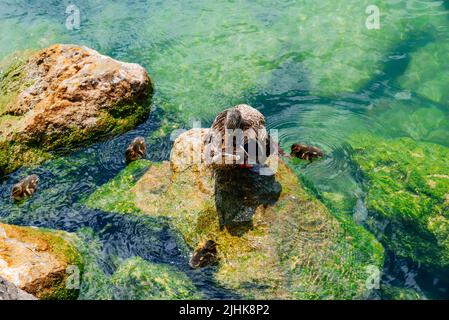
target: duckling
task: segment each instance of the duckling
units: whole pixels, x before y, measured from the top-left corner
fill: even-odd
[[[189,265],[195,269],[204,267],[215,264],[217,263],[219,259],[217,253],[217,248],[218,244],[213,240],[209,240],[204,244],[200,244],[194,252],[190,260]]]
[[[322,151],[318,148],[313,146],[308,146],[300,144],[293,144],[291,147],[291,154],[292,156],[303,160],[307,160],[311,162],[315,159],[321,158],[324,157],[324,152]]]
[[[145,139],[142,137],[136,137],[129,145],[125,153],[126,162],[128,163],[143,158],[146,152],[146,146]]]
[[[25,198],[30,197],[36,192],[38,186],[39,178],[37,175],[31,175],[21,180],[21,181],[14,185],[11,191],[11,196],[14,201],[19,201]]]

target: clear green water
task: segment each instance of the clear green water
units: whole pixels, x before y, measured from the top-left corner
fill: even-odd
[[[80,9],[81,25],[79,30],[68,31],[65,27],[67,1],[0,0],[0,59],[17,50],[44,47],[57,42],[83,44],[118,59],[140,63],[146,67],[156,84],[156,106],[158,115],[172,115],[186,124],[199,119],[206,127],[218,111],[237,103],[248,102],[266,115],[270,128],[279,129],[280,144],[286,148],[299,141],[319,146],[329,155],[325,160],[311,165],[298,165],[294,168],[320,193],[339,194],[355,202],[364,195],[361,185],[354,173],[348,142],[354,134],[367,133],[383,137],[410,137],[419,141],[429,141],[449,147],[449,1],[387,0],[260,0],[210,1],[206,0],[122,1],[79,0],[74,2]],[[159,123],[151,120],[129,134],[78,152],[61,160],[48,163],[37,170],[53,182],[42,185],[42,192],[23,208],[14,207],[8,200],[8,191],[15,178],[24,174],[26,170],[15,173],[1,186],[2,198],[0,216],[10,222],[51,227],[74,231],[86,226],[94,230],[103,259],[101,269],[110,275],[117,266],[116,260],[139,256],[147,260],[175,265],[190,276],[195,284],[212,297],[226,297],[229,293],[214,287],[209,278],[183,268],[185,249],[171,246],[173,252],[167,255],[164,249],[176,237],[159,221],[152,222],[151,228],[141,227],[138,220],[90,211],[76,203],[125,167],[113,148],[123,148],[131,136],[139,134],[151,135]],[[447,297],[449,293],[434,277],[418,266],[392,256],[386,263],[384,280],[415,289],[430,297]],[[367,30],[365,8],[373,3],[381,9],[381,26],[380,30]],[[168,157],[169,143],[151,147],[150,159],[159,160]],[[87,291],[86,298],[100,297],[95,291]],[[348,208],[346,214],[352,214],[354,208]]]

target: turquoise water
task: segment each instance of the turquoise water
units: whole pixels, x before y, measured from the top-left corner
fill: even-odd
[[[320,146],[329,155],[322,162],[294,167],[302,177],[311,182],[317,193],[338,193],[355,202],[363,197],[363,187],[354,172],[349,141],[354,134],[366,133],[389,138],[410,137],[418,141],[432,142],[449,147],[449,1],[388,0],[289,0],[181,1],[175,0],[153,1],[72,1],[80,10],[81,21],[79,30],[68,30],[65,26],[67,1],[0,0],[0,59],[17,50],[45,47],[53,43],[73,43],[86,45],[120,60],[140,63],[147,69],[156,84],[155,111],[151,119],[132,132],[43,165],[36,172],[53,182],[42,185],[40,193],[24,207],[18,208],[6,200],[0,205],[0,216],[10,223],[43,226],[73,231],[86,227],[92,228],[100,244],[102,273],[112,274],[117,265],[115,259],[140,256],[147,260],[172,264],[190,276],[197,287],[210,297],[228,297],[234,295],[214,286],[210,277],[187,270],[184,266],[186,250],[173,245],[176,236],[160,221],[149,222],[152,227],[139,226],[139,219],[119,217],[89,210],[77,203],[115,175],[125,166],[114,150],[124,147],[131,137],[142,134],[149,136],[169,117],[186,126],[198,119],[205,126],[209,125],[218,111],[238,103],[246,102],[264,112],[270,128],[279,130],[279,142],[286,148],[298,141]],[[444,284],[419,266],[388,252],[383,281],[415,289],[426,297],[447,298],[449,294]],[[380,30],[368,30],[365,25],[367,6],[373,4],[381,8]],[[171,143],[166,139],[150,147],[149,157],[153,160],[167,159]],[[13,173],[1,187],[2,200],[7,198],[11,184],[28,169]],[[100,293],[87,290],[85,298],[98,298]],[[351,207],[346,214],[353,214]]]

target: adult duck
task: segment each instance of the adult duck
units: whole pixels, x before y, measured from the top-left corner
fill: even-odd
[[[245,104],[241,104],[234,107],[224,110],[217,115],[211,127],[211,132],[206,136],[205,141],[206,159],[208,163],[216,167],[228,167],[237,166],[245,168],[251,168],[255,165],[264,165],[268,157],[278,150],[281,154],[285,154],[271,138],[267,132],[265,125],[265,118],[262,113],[250,106]]]

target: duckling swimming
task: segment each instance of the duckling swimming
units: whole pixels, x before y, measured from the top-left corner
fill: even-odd
[[[128,163],[136,160],[140,159],[145,156],[146,152],[146,146],[145,139],[142,137],[136,137],[129,145],[125,153],[126,162]]]
[[[291,154],[292,156],[303,160],[307,160],[311,162],[315,159],[321,158],[324,157],[324,152],[319,149],[319,148],[311,146],[308,146],[300,144],[293,144],[291,147]]]
[[[36,192],[38,186],[39,178],[37,175],[31,175],[21,180],[21,181],[14,185],[11,191],[11,196],[14,201],[20,201],[25,198],[30,197]]]
[[[208,240],[205,244],[200,245],[194,252],[190,260],[189,265],[195,269],[204,267],[215,264],[217,263],[219,259],[217,253],[217,243],[212,240]]]

